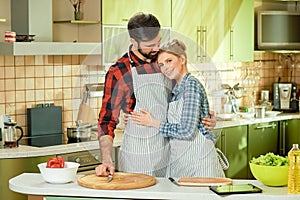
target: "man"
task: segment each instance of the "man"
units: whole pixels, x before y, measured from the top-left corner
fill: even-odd
[[[123,55],[115,64],[110,67],[105,79],[105,86],[102,107],[99,114],[99,124],[98,128],[100,149],[102,154],[102,164],[96,167],[96,175],[103,176],[107,176],[110,172],[112,175],[115,171],[112,160],[112,148],[114,135],[114,131],[119,121],[118,120],[121,110],[128,114],[134,110],[145,109],[151,110],[158,119],[166,119],[167,108],[170,97],[171,83],[161,72],[156,62],[157,53],[158,53],[161,39],[160,34],[160,24],[156,17],[150,14],[138,13],[129,20],[127,28],[129,32],[131,45],[128,52]],[[129,120],[124,132],[124,137],[120,152],[120,163],[121,171],[143,173],[155,176],[165,176],[169,153],[169,149],[168,140],[160,135],[158,131],[132,124]],[[208,129],[212,129],[215,125],[215,117],[211,112],[213,120],[208,119],[204,119],[204,123],[209,126]]]

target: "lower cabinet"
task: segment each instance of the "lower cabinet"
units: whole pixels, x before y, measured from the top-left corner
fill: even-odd
[[[218,148],[224,153],[228,160],[230,165],[228,169],[225,172],[226,177],[231,178],[239,179],[243,179],[247,178],[247,168],[248,164],[247,157],[247,125],[242,126],[232,127],[220,129],[216,129],[215,132],[219,137],[218,142],[217,140],[216,147]]]
[[[55,157],[55,155],[50,156],[36,157],[16,158],[0,159],[0,175],[1,179],[0,184],[0,199],[3,200],[5,199],[10,200],[27,200],[27,195],[13,192],[9,188],[9,179],[10,179],[22,173],[38,173],[39,171],[37,164],[41,163],[42,162],[47,162],[47,160],[51,157]]]
[[[213,130],[218,137],[218,139],[215,146],[221,150],[226,156],[229,162],[229,169],[225,171],[226,177],[236,179],[254,179],[249,167],[249,162],[253,157],[257,157],[261,155],[269,152],[273,152],[275,154],[279,154],[279,142],[278,123],[276,120],[275,122],[259,123],[225,128]]]
[[[279,147],[278,143],[279,143],[278,137],[279,139],[278,132],[278,123],[277,121],[275,122],[270,122],[254,124],[248,125],[248,161],[250,161],[253,157],[257,157],[263,154],[265,154],[269,152],[273,152],[275,154],[279,154]],[[248,169],[248,178],[254,178],[251,172],[249,166]]]
[[[300,144],[300,119],[292,119],[290,120],[286,120],[280,121],[280,154],[286,157],[293,144]]]

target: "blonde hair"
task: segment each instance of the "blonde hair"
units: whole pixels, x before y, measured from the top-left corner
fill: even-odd
[[[177,39],[173,39],[173,40],[165,44],[164,44],[160,47],[159,54],[163,52],[171,53],[172,54],[176,56],[182,56],[182,55],[186,58],[187,58],[186,51],[186,45],[181,41]]]

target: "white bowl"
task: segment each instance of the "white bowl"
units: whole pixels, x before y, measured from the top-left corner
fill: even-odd
[[[43,178],[46,182],[53,183],[66,183],[70,182],[75,181],[76,176],[78,168],[80,164],[75,162],[65,162],[65,168],[46,168],[47,163],[45,162],[46,163],[41,163],[37,165]]]
[[[227,114],[218,114],[216,115],[217,119],[220,118],[218,119],[225,120],[232,120],[236,118],[238,116],[234,113],[229,113]]]
[[[269,117],[274,117],[280,114],[282,112],[278,111],[266,111],[266,116]]]
[[[255,114],[254,112],[237,112],[237,114],[241,116],[241,117],[246,119],[250,119],[254,118]]]

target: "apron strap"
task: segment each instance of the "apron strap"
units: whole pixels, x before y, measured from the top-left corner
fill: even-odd
[[[229,163],[226,157],[220,149],[216,148],[217,156],[218,159],[221,165],[223,170],[227,170],[229,167]]]

